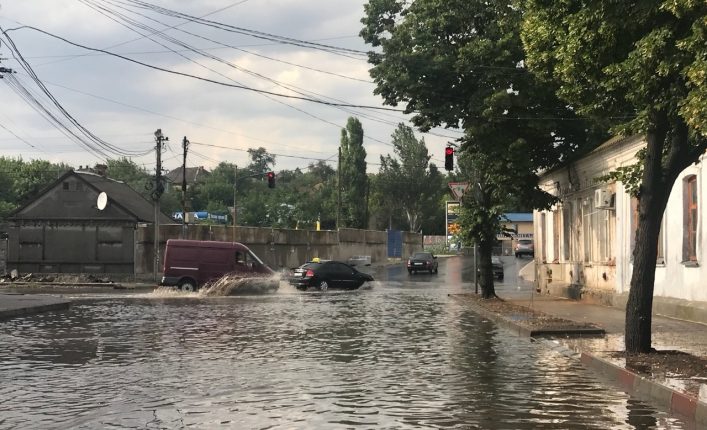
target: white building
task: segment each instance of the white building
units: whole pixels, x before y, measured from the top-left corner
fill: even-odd
[[[540,179],[541,188],[561,198],[561,202],[549,211],[534,212],[536,278],[537,287],[543,292],[624,307],[630,286],[632,270],[632,253],[637,219],[637,200],[628,194],[620,182],[607,182],[597,179],[620,167],[636,163],[636,152],[646,145],[642,135],[625,138],[614,138],[576,162],[543,174]],[[707,237],[702,233],[707,223],[703,214],[707,207],[707,184],[703,164],[699,163],[684,170],[674,184],[666,209],[659,241],[654,297],[654,313],[707,322],[707,272],[706,257]]]

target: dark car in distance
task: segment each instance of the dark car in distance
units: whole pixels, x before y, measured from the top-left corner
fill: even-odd
[[[496,256],[492,256],[491,260],[492,266],[493,276],[499,280],[503,280],[504,278],[504,270],[503,263],[500,257]]]
[[[359,271],[353,267],[345,263],[331,260],[326,261],[325,260],[308,262],[293,270],[288,277],[288,282],[300,290],[306,290],[309,288],[314,288],[324,291],[330,289],[339,289],[350,290],[357,289],[366,282],[374,281],[371,275]]]
[[[515,247],[514,252],[516,258],[520,257],[524,255],[528,255],[534,258],[534,244],[532,240],[528,239],[519,239]]]
[[[407,269],[409,274],[415,273],[419,271],[425,271],[431,273],[438,273],[438,266],[437,257],[429,252],[417,252],[410,257],[407,261]]]
[[[502,259],[498,256],[492,256],[491,261],[493,277],[500,281],[504,279],[504,269]],[[480,276],[481,272],[480,268],[477,268],[477,276]]]

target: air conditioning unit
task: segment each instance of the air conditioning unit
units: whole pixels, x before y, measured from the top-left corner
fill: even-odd
[[[597,209],[613,209],[614,205],[614,201],[613,194],[608,190],[604,188],[600,188],[595,190],[594,199],[594,207]]]

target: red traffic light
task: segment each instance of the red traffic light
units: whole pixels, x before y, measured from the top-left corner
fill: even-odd
[[[268,182],[268,187],[270,188],[274,188],[275,186],[275,176],[274,172],[270,171],[271,172],[267,172],[266,175]]]
[[[454,148],[448,145],[445,149],[445,170],[449,171],[453,171],[454,169],[454,160],[453,162],[454,156]]]

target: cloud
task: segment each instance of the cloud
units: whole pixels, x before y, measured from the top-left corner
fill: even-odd
[[[213,167],[222,160],[242,165],[248,164],[247,148],[265,147],[269,152],[284,155],[277,158],[277,169],[303,168],[317,159],[330,159],[337,151],[341,129],[349,116],[357,116],[363,122],[370,171],[377,171],[378,156],[392,153],[390,135],[405,114],[364,109],[330,107],[306,101],[269,96],[164,73],[102,54],[90,53],[38,33],[24,30],[10,33],[20,50],[62,105],[87,128],[109,142],[132,149],[154,146],[153,133],[159,127],[171,139],[169,156],[165,157],[166,169],[179,166],[182,137],[207,145],[194,145],[188,163]],[[164,32],[230,62],[234,67],[198,56],[161,39],[168,49],[118,24],[75,0],[34,0],[30,2],[5,2],[0,14],[2,28],[16,27],[18,22],[34,26],[90,47],[104,48],[156,66],[224,82],[241,84],[255,89],[357,105],[382,106],[380,98],[373,95],[374,84],[340,77],[336,74],[367,81],[369,65],[362,57],[352,58],[313,49],[279,43],[215,29],[159,15],[150,16],[176,28]],[[174,0],[152,0],[155,4],[199,17],[224,8],[206,19],[263,32],[364,51],[368,49],[357,36],[365,0],[253,0],[231,7],[236,0],[181,2]],[[77,166],[98,162],[81,147],[68,141],[22,102],[0,80],[0,96],[13,99],[4,109],[0,121],[16,134],[37,146],[33,148],[0,128],[0,142],[5,154],[61,161]],[[426,136],[430,152],[440,159],[446,138]],[[153,154],[134,159],[151,169],[155,159]],[[163,25],[132,14],[132,18],[163,30]],[[3,65],[21,71],[18,63],[9,59]],[[32,85],[26,75],[17,75],[28,86]],[[8,57],[7,47],[2,46],[0,55]],[[205,38],[191,36],[179,30],[198,34]],[[243,49],[224,48],[221,43]]]

